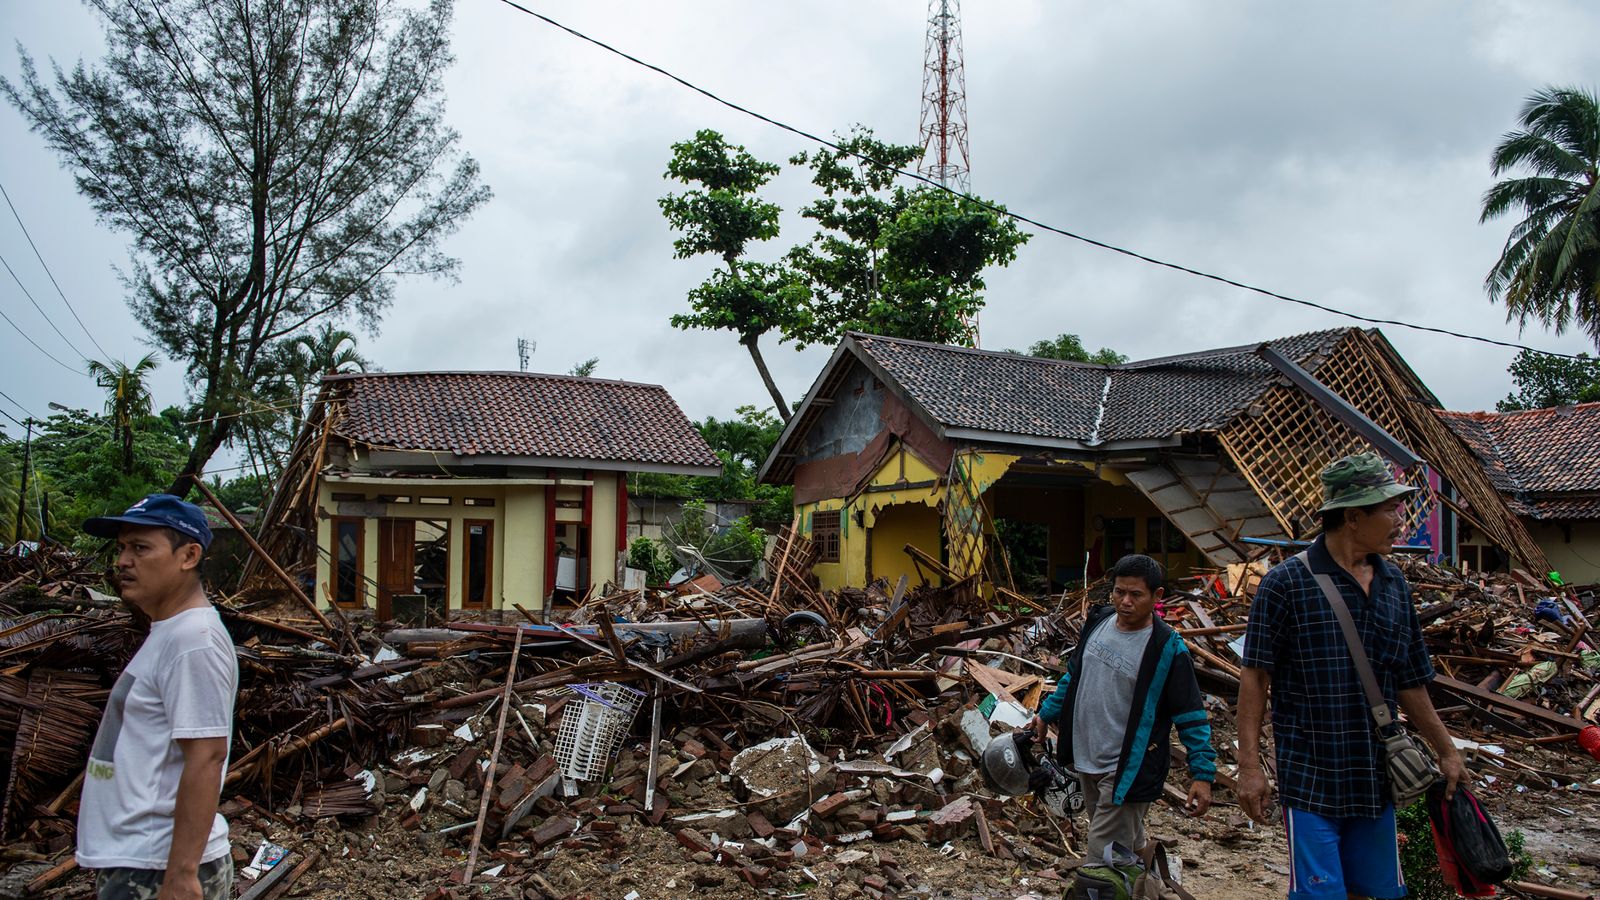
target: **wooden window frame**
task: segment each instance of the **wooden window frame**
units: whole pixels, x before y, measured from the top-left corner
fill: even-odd
[[[817,563],[837,563],[841,561],[843,514],[842,510],[815,511],[812,516],[812,540],[818,550]]]
[[[461,524],[463,541],[461,578],[462,590],[461,608],[466,609],[493,609],[494,521],[490,519],[464,519]],[[472,555],[471,542],[472,538],[471,529],[479,524],[485,528],[484,595],[481,599],[470,598]]]
[[[330,569],[330,602],[344,609],[360,609],[365,607],[365,521],[362,517],[344,516],[331,517],[331,524],[333,539],[333,557]],[[339,603],[341,576],[339,532],[341,525],[352,524],[356,526],[356,559],[355,572],[356,580],[355,601],[348,603]]]

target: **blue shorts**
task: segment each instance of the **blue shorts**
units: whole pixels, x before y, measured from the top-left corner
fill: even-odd
[[[1390,805],[1376,818],[1331,818],[1285,806],[1285,825],[1290,854],[1289,900],[1344,899],[1348,893],[1383,900],[1406,897],[1406,890],[1400,863],[1394,807]]]

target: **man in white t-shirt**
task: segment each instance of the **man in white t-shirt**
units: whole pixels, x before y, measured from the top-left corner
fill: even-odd
[[[217,810],[229,749],[238,672],[233,643],[202,587],[199,567],[213,536],[201,509],[172,495],[156,494],[142,499],[121,516],[94,518],[84,523],[84,532],[118,541],[117,580],[121,597],[151,618],[151,632],[114,685],[90,754],[80,800],[76,861],[94,871],[100,900],[151,900],[173,898],[231,898],[233,873],[226,822]]]

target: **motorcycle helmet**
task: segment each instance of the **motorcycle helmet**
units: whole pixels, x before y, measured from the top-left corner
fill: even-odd
[[[1030,749],[1031,737],[1025,732],[1020,731],[993,738],[983,752],[980,769],[986,785],[995,793],[1008,796],[1019,796],[1030,792],[1030,773],[1033,768]]]

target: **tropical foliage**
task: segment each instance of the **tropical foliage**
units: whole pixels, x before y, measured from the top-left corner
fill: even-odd
[[[157,348],[184,365],[194,402],[195,439],[170,488],[179,493],[266,399],[282,397],[276,362],[281,346],[326,320],[377,323],[401,275],[452,276],[459,262],[441,249],[441,241],[489,197],[473,160],[458,149],[458,135],[444,123],[442,73],[450,62],[451,0],[412,4],[377,0],[301,0],[291,3],[239,3],[222,0],[89,0],[104,23],[107,52],[101,61],[43,75],[24,51],[17,82],[0,80],[0,89],[75,175],[78,188],[104,221],[131,237],[130,306]]]
[[[115,361],[108,363],[89,361],[87,372],[107,394],[105,410],[111,420],[113,440],[122,448],[122,474],[131,474],[134,467],[134,422],[150,416],[152,408],[152,397],[144,379],[158,366],[154,354],[147,354],[130,367],[125,362]]]
[[[835,342],[847,329],[939,343],[972,343],[969,323],[984,305],[985,270],[1009,264],[1029,237],[994,204],[924,185],[913,188],[895,185],[896,169],[906,169],[922,156],[916,145],[895,145],[878,140],[870,129],[860,126],[835,140],[840,148],[797,154],[790,163],[811,168],[812,182],[824,195],[800,211],[820,229],[811,241],[790,251],[788,264],[804,275],[809,291],[809,315],[796,317],[786,335],[800,345]]]
[[[721,420],[709,416],[695,426],[722,463],[722,474],[712,477],[698,477],[652,473],[630,474],[629,490],[632,495],[674,500],[758,500],[750,515],[754,523],[767,528],[789,524],[793,514],[793,487],[786,485],[780,486],[757,483],[759,470],[783,430],[783,423],[769,410],[746,405],[736,409],[736,418]]]
[[[1558,334],[1575,325],[1600,347],[1600,105],[1593,90],[1552,86],[1536,93],[1527,100],[1520,117],[1521,128],[1506,135],[1493,152],[1492,164],[1495,177],[1514,171],[1525,173],[1496,183],[1483,196],[1480,222],[1510,214],[1519,217],[1485,283],[1491,300],[1505,303],[1508,318],[1525,327],[1532,320],[1552,327]]]
[[[35,538],[40,510],[48,508],[47,521],[50,537],[70,543],[83,538],[77,528],[86,517],[120,512],[144,495],[164,489],[181,469],[190,449],[171,426],[167,417],[148,414],[132,419],[126,433],[132,434],[132,470],[124,470],[124,450],[119,438],[113,437],[115,425],[113,416],[93,414],[83,410],[72,410],[50,416],[33,438],[29,454],[29,492],[20,534]],[[16,520],[17,494],[24,448],[19,442],[0,445],[0,541],[19,530]]]
[[[1508,367],[1516,389],[1496,405],[1501,412],[1569,405],[1576,403],[1600,401],[1600,361],[1578,353],[1579,359],[1570,359],[1523,349]]]
[[[730,330],[747,349],[780,415],[786,420],[789,410],[768,368],[759,346],[760,337],[775,330],[784,335],[803,325],[806,291],[795,274],[783,266],[745,260],[749,244],[775,238],[779,233],[779,207],[760,198],[757,192],[781,169],[778,165],[757,159],[741,146],[729,144],[721,134],[708,129],[697,132],[692,140],[673,144],[665,177],[686,185],[689,190],[660,198],[659,205],[670,226],[680,235],[672,242],[677,259],[706,254],[721,258],[724,267],[689,292],[690,313],[672,315],[671,324],[680,329]]]
[[[1128,357],[1109,348],[1103,347],[1093,352],[1088,351],[1077,334],[1063,333],[1052,339],[1037,341],[1030,345],[1024,355],[1043,358],[1108,365],[1115,365],[1127,362]],[[1020,353],[1014,349],[1005,352]]]

